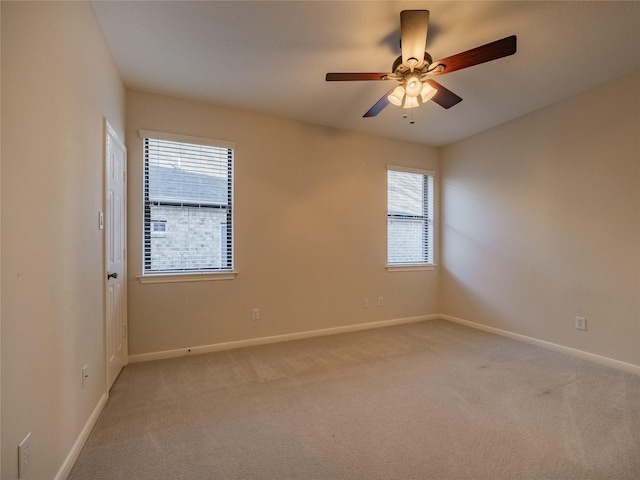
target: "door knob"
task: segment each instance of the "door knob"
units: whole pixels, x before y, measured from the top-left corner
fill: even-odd
[[[116,272],[112,273],[108,273],[107,278],[108,280],[112,278],[117,279],[118,277],[118,273]]]

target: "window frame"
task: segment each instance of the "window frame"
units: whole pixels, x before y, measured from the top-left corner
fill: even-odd
[[[401,271],[434,270],[437,266],[435,261],[437,248],[436,239],[436,172],[433,170],[394,165],[387,165],[386,168],[387,221],[386,242],[386,269],[389,271]],[[427,259],[423,262],[389,263],[389,249],[390,243],[389,220],[393,218],[399,218],[406,219],[408,215],[394,215],[389,213],[389,171],[404,173],[417,174],[423,176],[423,182],[427,183],[424,188],[428,188],[429,178],[430,176],[430,191],[426,191],[424,195],[424,200],[427,212],[423,215],[416,215],[415,219],[424,219],[424,235],[428,238],[424,244],[427,248]]]
[[[141,129],[137,132],[142,140],[143,196],[142,202],[143,214],[142,225],[142,250],[141,261],[142,273],[136,277],[142,283],[159,283],[222,280],[234,279],[237,274],[235,270],[235,240],[234,211],[235,155],[236,146],[234,142],[171,133],[146,130]],[[193,269],[148,271],[145,265],[148,260],[146,253],[148,237],[153,236],[150,215],[150,203],[146,197],[148,190],[148,161],[146,157],[146,140],[155,140],[175,142],[206,146],[230,150],[230,156],[228,166],[228,184],[227,189],[228,205],[225,209],[227,217],[227,224],[230,228],[230,232],[226,234],[230,251],[227,260],[228,268],[210,269]],[[210,208],[224,208],[219,206],[213,206]],[[162,206],[169,203],[161,202]]]

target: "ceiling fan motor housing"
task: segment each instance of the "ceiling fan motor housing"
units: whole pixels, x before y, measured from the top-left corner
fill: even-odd
[[[402,80],[407,73],[411,72],[410,68],[403,64],[401,55],[394,61],[391,71],[398,77],[398,80]],[[433,62],[431,55],[425,51],[423,64],[418,68],[414,68],[414,73],[417,73],[419,75],[426,73],[429,67]]]

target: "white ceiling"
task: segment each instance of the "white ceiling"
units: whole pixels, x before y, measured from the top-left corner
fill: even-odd
[[[125,84],[132,88],[297,119],[318,124],[438,146],[448,144],[559,101],[640,69],[640,2],[436,1],[135,1],[93,1],[93,7]],[[390,104],[377,118],[361,117],[394,84],[390,82],[325,82],[326,72],[388,72],[399,53],[399,12],[404,9],[429,9],[430,16],[427,51],[437,60],[513,34],[518,36],[518,50],[515,55],[438,77],[440,83],[464,99],[447,111],[433,102],[409,111]],[[415,124],[402,117],[402,113],[413,113]]]

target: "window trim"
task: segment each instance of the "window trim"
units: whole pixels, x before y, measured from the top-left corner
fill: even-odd
[[[437,269],[437,264],[431,263],[429,264],[414,264],[396,265],[392,265],[386,264],[386,270],[390,272],[396,272],[419,271],[428,271]]]
[[[216,281],[221,280],[232,280],[237,276],[238,272],[236,271],[225,271],[221,272],[185,272],[166,274],[157,274],[151,273],[138,275],[137,278],[141,284],[177,283],[190,282]]]
[[[386,192],[387,196],[387,210],[386,215],[387,219],[386,242],[386,269],[390,272],[397,272],[416,271],[435,270],[437,267],[436,260],[437,244],[436,246],[437,232],[437,225],[436,218],[437,214],[436,203],[436,174],[435,170],[387,164],[386,166],[387,174]],[[431,211],[431,216],[426,219],[431,223],[431,262],[425,263],[389,264],[389,237],[388,222],[389,218],[388,203],[389,186],[388,181],[388,171],[417,174],[425,176],[430,176],[432,179],[432,187],[431,196],[432,200]]]
[[[136,277],[143,284],[210,281],[215,280],[230,280],[235,278],[238,273],[235,268],[235,235],[232,235],[232,254],[231,269],[223,270],[208,270],[149,272],[145,273],[144,266],[145,257],[144,250],[144,233],[143,231],[142,260],[142,273]],[[229,193],[232,207],[227,211],[231,216],[231,230],[235,233],[234,216],[232,213],[235,208],[234,196],[235,154],[236,146],[235,142],[194,136],[143,129],[138,129],[138,135],[141,140],[150,139],[202,145],[207,146],[233,150],[233,162],[231,168],[231,182]],[[143,157],[143,169],[146,164]],[[143,197],[143,210],[145,207],[145,202]]]

